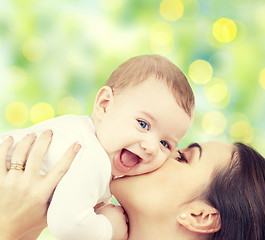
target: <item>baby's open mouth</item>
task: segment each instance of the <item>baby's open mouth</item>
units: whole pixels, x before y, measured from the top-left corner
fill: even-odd
[[[140,163],[141,158],[137,155],[126,149],[122,149],[120,157],[121,163],[126,167],[130,169],[136,165],[136,164]]]

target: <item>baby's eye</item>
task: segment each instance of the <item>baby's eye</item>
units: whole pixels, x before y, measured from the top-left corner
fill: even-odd
[[[177,158],[178,161],[182,161],[183,162],[188,163],[187,159],[185,157],[182,152],[181,153],[178,149],[179,156]]]
[[[164,147],[169,148],[171,147],[169,145],[166,141],[162,140],[160,141],[160,142]]]
[[[141,120],[137,120],[141,127],[146,130],[149,130],[149,126],[145,121]]]

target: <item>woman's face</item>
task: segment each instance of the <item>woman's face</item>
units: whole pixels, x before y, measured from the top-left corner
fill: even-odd
[[[193,144],[184,149],[180,150],[182,157],[180,158],[178,151],[174,152],[169,160],[166,161],[162,167],[155,171],[150,173],[131,177],[125,177],[114,180],[111,184],[111,191],[126,211],[130,218],[130,212],[145,212],[145,214],[150,214],[150,216],[164,218],[162,217],[172,213],[172,209],[181,211],[183,205],[200,194],[209,182],[212,174],[215,169],[225,166],[231,159],[235,148],[233,145],[220,142],[207,142],[199,144]]]

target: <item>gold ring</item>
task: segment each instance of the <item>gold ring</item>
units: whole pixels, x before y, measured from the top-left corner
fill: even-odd
[[[24,163],[16,161],[17,162],[11,162],[10,165],[10,171],[11,169],[16,170],[22,170],[23,172],[24,168],[25,170]]]

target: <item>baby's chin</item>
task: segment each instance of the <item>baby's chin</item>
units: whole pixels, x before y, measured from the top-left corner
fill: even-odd
[[[116,180],[117,179],[127,177],[125,175],[115,176],[113,174],[113,179],[111,180]]]

